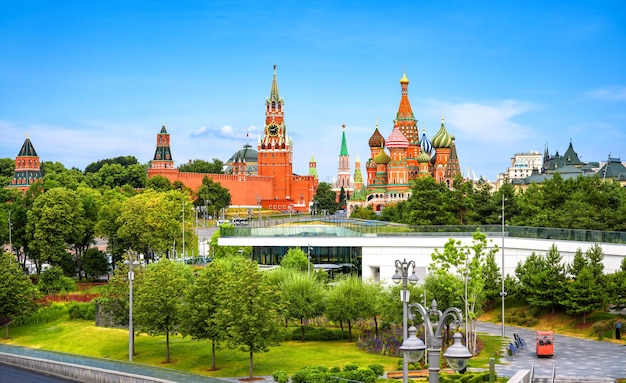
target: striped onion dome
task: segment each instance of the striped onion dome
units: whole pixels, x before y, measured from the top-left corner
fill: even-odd
[[[418,163],[428,163],[430,160],[430,155],[423,151],[418,155],[417,159]]]
[[[426,136],[425,131],[422,136],[421,143],[421,151],[426,153],[429,154],[431,153],[433,148],[432,144],[428,139]]]
[[[390,149],[394,148],[398,148],[405,149],[409,146],[409,142],[402,132],[401,132],[396,126],[388,137],[386,141],[386,147]]]
[[[441,126],[439,130],[432,139],[432,143],[435,148],[448,148],[451,146],[453,138],[447,131],[444,123],[444,119],[442,118]]]

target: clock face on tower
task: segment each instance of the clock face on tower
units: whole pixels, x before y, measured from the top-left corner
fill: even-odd
[[[273,124],[268,127],[268,134],[272,136],[277,136],[278,134],[278,126]]]

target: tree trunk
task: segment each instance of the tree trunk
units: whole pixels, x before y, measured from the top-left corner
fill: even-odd
[[[379,330],[378,325],[377,316],[374,316],[375,330],[375,337],[378,338],[379,336]]]
[[[305,340],[305,330],[303,318],[300,318],[301,328],[301,341],[304,342]]]
[[[8,329],[9,323],[8,319],[7,317],[7,322],[5,324],[5,339],[9,339],[9,327]]]
[[[253,351],[250,351],[249,362],[249,378],[253,378]]]
[[[170,357],[169,340],[169,331],[166,331],[166,363],[170,363]]]
[[[212,360],[211,369],[214,370],[216,369],[216,354],[215,352],[216,348],[215,344],[215,340],[212,340]]]
[[[352,330],[351,321],[349,320],[346,322],[348,323],[349,339],[351,341],[353,340],[352,335]]]

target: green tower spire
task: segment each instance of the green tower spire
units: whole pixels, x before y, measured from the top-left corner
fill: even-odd
[[[342,127],[342,140],[340,152],[340,156],[347,156],[349,155],[348,152],[346,140],[345,131],[345,124],[343,124]]]

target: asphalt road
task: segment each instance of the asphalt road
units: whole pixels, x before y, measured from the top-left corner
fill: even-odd
[[[58,383],[77,382],[73,380],[65,379],[50,375],[48,375],[17,367],[0,363],[0,383]]]
[[[535,377],[551,377],[554,371],[557,377],[598,378],[605,378],[622,379],[626,378],[626,340],[622,337],[621,343],[613,343],[605,341],[594,341],[555,334],[554,353],[553,358],[538,358],[535,350],[536,336],[536,331],[531,329],[505,326],[505,336],[509,342],[513,342],[514,333],[519,335],[527,342],[527,350],[520,352],[514,356],[505,355],[495,367],[498,375],[510,377],[520,370],[529,370],[534,367]],[[502,335],[502,325],[484,322],[476,322],[477,331],[495,335]]]

